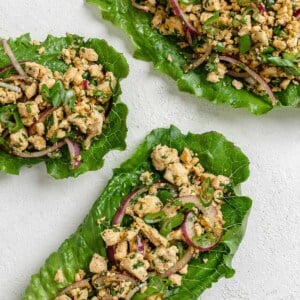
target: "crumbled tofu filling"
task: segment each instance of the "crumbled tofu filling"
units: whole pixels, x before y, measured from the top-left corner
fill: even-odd
[[[142,172],[139,177],[142,188],[137,190],[127,203],[127,208],[120,206],[124,214],[130,216],[131,221],[125,225],[121,224],[103,225],[103,229],[100,234],[109,254],[109,260],[96,252],[92,257],[87,271],[80,270],[75,276],[76,286],[72,285],[63,295],[73,300],[77,299],[79,293],[87,290],[91,296],[83,299],[131,299],[136,292],[143,293],[147,290],[147,284],[153,276],[169,278],[170,289],[182,286],[182,280],[189,270],[188,260],[182,265],[181,260],[185,253],[192,251],[192,257],[198,258],[200,251],[195,244],[192,248],[187,242],[181,228],[186,210],[193,213],[192,224],[192,230],[196,239],[207,241],[222,236],[224,222],[221,207],[223,197],[229,195],[231,191],[231,179],[225,176],[206,173],[198,158],[190,149],[186,148],[180,153],[175,149],[164,145],[156,145],[151,154],[151,158],[154,169],[166,180],[157,182],[152,180],[154,174],[147,171]],[[185,201],[186,197],[194,197],[194,202]],[[79,278],[84,286],[78,288]],[[93,274],[86,278],[86,273]],[[55,299],[60,300],[61,295]],[[217,245],[216,242],[210,249]],[[151,183],[147,180],[151,177]],[[85,284],[87,279],[89,284]]]
[[[237,77],[238,81],[233,81],[232,86],[237,89],[245,88],[259,95],[266,93],[264,87],[247,74],[242,66],[229,63],[220,63],[219,56],[234,57],[254,71],[269,85],[273,92],[278,92],[287,88],[291,82],[298,84],[300,72],[300,25],[299,18],[300,0],[292,0],[258,1],[220,0],[186,1],[178,1],[180,9],[184,17],[179,16],[178,9],[168,1],[155,1],[143,0],[137,2],[152,16],[151,26],[156,29],[163,35],[172,37],[173,41],[175,36],[178,46],[188,52],[192,51],[195,62],[203,56],[208,82],[217,83],[227,74],[234,78]],[[187,70],[198,68],[197,64]],[[235,76],[238,72],[242,76]],[[171,62],[171,59],[166,59]]]
[[[35,62],[27,62],[23,65],[26,78],[15,76],[0,79],[0,83],[4,82],[0,87],[0,137],[4,142],[6,151],[12,154],[20,156],[29,155],[35,152],[44,152],[48,154],[47,150],[68,138],[73,142],[79,144],[81,149],[89,149],[94,139],[101,135],[104,125],[107,121],[106,113],[118,81],[112,72],[105,71],[103,65],[98,63],[99,57],[94,49],[74,46],[61,50],[60,58],[67,66],[66,73],[60,73]],[[37,51],[41,54],[47,50],[44,46]],[[17,89],[16,91],[6,88],[5,83]],[[76,158],[80,160],[81,156]]]

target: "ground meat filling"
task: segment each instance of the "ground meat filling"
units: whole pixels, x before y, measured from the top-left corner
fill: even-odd
[[[79,270],[75,277],[75,282],[60,293],[55,300],[120,299],[131,299],[137,292],[142,293],[146,291],[151,278],[169,278],[169,289],[182,285],[182,278],[188,272],[189,262],[192,258],[199,258],[200,251],[209,251],[217,245],[222,235],[224,222],[221,207],[223,203],[222,198],[229,195],[231,190],[231,179],[225,176],[206,173],[198,158],[190,149],[186,148],[180,153],[176,149],[163,145],[157,145],[150,155],[154,170],[160,173],[162,179],[158,182],[154,182],[154,173],[149,170],[141,173],[139,177],[141,187],[126,203],[126,207],[122,204],[116,214],[117,217],[123,210],[123,215],[131,220],[126,226],[121,222],[104,225],[100,235],[106,245],[108,258],[95,253],[91,259],[87,276],[83,270]],[[64,275],[62,269],[58,269],[54,279],[58,283],[64,282]],[[203,242],[213,243],[206,249],[197,247]],[[163,299],[163,295],[154,292],[153,299]],[[190,236],[181,228],[185,225],[189,226]],[[105,218],[101,217],[97,223],[104,224]],[[190,242],[187,238],[191,238]],[[148,299],[152,299],[150,295]]]
[[[217,83],[227,74],[235,78],[232,84],[234,88],[239,89],[246,88],[259,95],[265,94],[265,87],[244,71],[242,67],[237,64],[221,61],[220,56],[234,57],[258,74],[270,87],[273,92],[278,92],[286,89],[290,83],[298,84],[300,73],[300,24],[299,20],[300,14],[300,0],[261,0],[255,1],[219,0],[190,1],[186,0],[149,0],[145,1],[133,1],[135,8],[137,3],[143,7],[143,11],[151,13],[153,17],[151,23],[152,27],[156,28],[162,35],[176,37],[179,46],[188,52],[192,51],[192,56],[195,61],[184,68],[187,72],[203,63],[208,72],[207,77],[208,82]],[[172,57],[168,54],[167,60],[172,61]]]
[[[68,139],[77,144],[83,149],[89,149],[93,141],[101,134],[106,121],[107,110],[117,84],[117,80],[113,73],[105,70],[98,61],[99,57],[94,49],[74,46],[61,50],[60,59],[66,63],[68,67],[64,73],[53,71],[43,65],[33,62],[25,62],[22,66],[26,75],[12,75],[8,78],[0,78],[0,147],[8,152],[22,157],[37,152],[41,155],[50,153],[47,149],[56,150],[55,145],[64,145],[63,141]],[[38,52],[48,51],[43,46]]]

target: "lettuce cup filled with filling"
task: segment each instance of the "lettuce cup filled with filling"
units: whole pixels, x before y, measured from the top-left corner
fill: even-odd
[[[300,66],[299,62],[300,44],[300,29],[299,25],[300,7],[299,2],[294,0],[280,1],[246,1],[206,0],[202,1],[176,0],[124,0],[118,1],[96,0],[87,0],[87,2],[99,5],[104,18],[108,19],[125,29],[131,36],[137,46],[135,56],[153,62],[156,68],[177,80],[179,89],[208,99],[216,103],[226,103],[234,107],[246,107],[255,114],[263,114],[278,105],[295,106],[299,103],[299,86]]]
[[[128,67],[124,57],[109,46],[102,40],[92,39],[85,41],[80,37],[74,35],[58,38],[50,36],[44,42],[32,41],[28,35],[9,41],[2,39],[2,46],[0,60],[0,153],[1,159],[0,170],[13,174],[18,173],[21,165],[30,165],[41,161],[45,161],[50,175],[56,178],[61,178],[71,176],[77,176],[86,171],[100,168],[103,163],[103,156],[111,149],[124,149],[125,145],[126,128],[125,121],[127,109],[119,100],[120,89],[119,81],[127,75]],[[110,138],[111,132],[118,132],[118,139]]]
[[[197,299],[202,292],[221,277],[231,277],[234,273],[230,263],[233,255],[242,239],[251,205],[251,199],[238,195],[239,184],[247,178],[249,174],[247,158],[240,150],[218,133],[212,132],[200,135],[194,134],[184,135],[174,126],[169,129],[158,129],[150,133],[131,158],[114,171],[114,175],[86,218],[76,233],[63,243],[59,250],[51,255],[39,273],[33,276],[31,282],[24,295],[24,299],[31,299],[32,295],[46,299],[64,300],[89,299]]]

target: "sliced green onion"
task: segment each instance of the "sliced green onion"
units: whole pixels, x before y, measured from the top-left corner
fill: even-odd
[[[214,191],[211,187],[207,189],[204,193],[200,194],[200,200],[203,206],[207,207],[210,206],[213,200]]]
[[[164,236],[166,236],[175,228],[181,225],[184,219],[184,215],[182,213],[178,213],[178,214],[170,218],[169,218],[162,222],[160,229],[160,233]]]
[[[247,34],[242,36],[241,36],[239,40],[239,48],[240,54],[244,54],[248,52],[250,50],[251,46],[251,39],[249,35]]]
[[[208,232],[204,234],[203,234],[200,236],[196,236],[192,237],[192,241],[194,245],[198,247],[202,247],[204,248],[209,247],[214,244],[218,241],[218,238],[217,238],[211,234],[213,233]]]
[[[180,3],[184,5],[198,4],[202,2],[199,0],[179,0]]]
[[[10,133],[14,133],[24,127],[20,116],[17,110],[17,106],[13,104],[14,105],[7,105],[0,108],[0,122],[4,124],[8,129]]]
[[[159,190],[156,195],[157,195],[157,196],[161,201],[161,202],[165,204],[168,200],[172,199],[174,196],[170,191],[164,190]]]
[[[74,90],[70,89],[71,90],[65,90],[63,84],[61,80],[58,80],[53,86],[50,90],[47,85],[43,83],[41,90],[41,94],[44,100],[50,103],[53,107],[58,107],[63,104],[66,104],[70,109],[72,112],[74,109],[74,105],[76,98],[76,96]]]
[[[166,215],[164,211],[159,211],[161,212],[154,213],[150,213],[145,215],[143,219],[146,223],[151,224],[157,223],[162,221],[163,219]]]
[[[206,178],[202,183],[201,185],[202,189],[202,191],[200,194],[200,200],[203,206],[208,207],[212,202],[214,193],[214,189],[211,186],[211,182],[210,178]]]

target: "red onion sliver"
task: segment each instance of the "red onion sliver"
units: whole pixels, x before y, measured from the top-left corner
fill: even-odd
[[[132,192],[123,200],[112,221],[112,225],[116,225],[121,223],[125,214],[126,209],[129,205],[130,204],[130,200],[134,198],[135,196],[139,195],[148,191],[148,187],[143,187]],[[157,182],[152,185],[153,186],[158,189],[168,188],[172,189],[176,189],[176,187],[170,184],[165,183],[161,182]]]
[[[193,253],[194,251],[192,247],[189,247],[184,254],[178,261],[174,266],[169,269],[164,273],[161,275],[159,277],[166,278],[173,274],[178,272],[179,271],[192,259]]]
[[[13,154],[19,157],[26,158],[36,158],[45,156],[52,153],[53,152],[60,148],[66,144],[66,141],[61,141],[46,149],[45,150],[28,153],[20,152],[14,152]]]
[[[208,45],[206,51],[200,58],[196,59],[193,63],[189,65],[184,67],[184,72],[187,73],[191,70],[196,68],[200,66],[200,65],[206,61],[211,53],[212,48],[211,45]]]
[[[300,16],[300,8],[298,9],[297,10],[293,12],[293,16],[297,18],[299,18]]]
[[[141,194],[147,191],[149,189],[147,188],[141,188],[132,192],[124,199],[116,213],[112,221],[112,225],[116,225],[121,223],[125,214],[126,209],[129,205],[130,204],[130,200],[136,196]]]
[[[184,204],[190,203],[194,203],[195,205],[203,214],[204,215],[210,219],[213,219],[217,217],[218,213],[217,209],[213,206],[211,205],[207,207],[204,207],[200,201],[199,197],[195,195],[191,195],[187,196],[183,196],[176,199],[180,201]]]
[[[246,72],[237,72],[229,70],[228,72],[227,70],[227,74],[233,77],[242,78],[248,78],[249,76],[250,75]]]
[[[19,75],[26,76],[26,75],[23,69],[20,64],[15,57],[11,49],[8,44],[7,40],[3,39],[2,40],[2,44],[5,52],[11,61],[12,64],[16,70],[19,74]]]
[[[269,97],[273,106],[277,103],[277,99],[276,99],[274,94],[269,86],[262,77],[247,66],[243,63],[238,60],[231,57],[225,56],[219,56],[219,60],[221,61],[225,61],[233,64],[236,65],[245,71],[259,83],[263,86]]]
[[[6,71],[14,68],[13,64],[10,64],[5,66],[1,68],[0,69],[0,73],[2,73]],[[19,64],[21,65],[26,63],[27,62],[32,62],[30,61],[20,61]],[[20,75],[23,76],[25,75]]]
[[[30,127],[28,131],[29,135],[33,135],[34,131],[34,128],[37,123],[45,122],[43,121],[45,120],[47,116],[51,115],[54,111],[58,109],[60,107],[51,107],[53,108],[49,108],[45,110],[40,114],[38,118]]]
[[[138,234],[137,237],[137,250],[140,254],[144,254],[144,244],[142,239]]]
[[[109,280],[117,282],[128,281],[130,281],[134,286],[137,282],[137,280],[129,275],[127,274],[116,272],[114,272],[114,276],[113,277],[109,277]],[[100,285],[104,283],[108,278],[107,276],[103,275],[104,276],[100,276],[93,281],[94,282],[92,283],[97,282],[99,286]]]
[[[21,92],[21,88],[17,86],[3,82],[0,81],[0,87],[10,90],[14,92],[19,93]]]
[[[74,289],[78,288],[82,289],[83,288],[88,288],[90,287],[89,280],[90,279],[86,279],[76,282],[75,283],[70,285],[63,290],[57,295],[60,296],[61,296],[65,294]]]
[[[139,10],[144,12],[148,12],[149,11],[149,7],[142,5],[141,5],[137,3],[136,2],[135,0],[131,0],[132,6],[133,6]]]
[[[183,235],[185,241],[189,246],[193,247],[195,246],[192,241],[191,239],[195,234],[193,226],[194,224],[194,218],[195,216],[193,212],[187,212],[185,215],[184,220],[181,226],[181,231]]]
[[[115,264],[115,258],[116,246],[114,245],[112,246],[108,246],[107,249],[107,255],[108,259],[111,263]]]
[[[115,273],[115,277],[116,281],[125,281],[125,280],[129,281],[133,284],[136,284],[137,282],[137,280],[131,276],[126,274],[120,273]]]
[[[88,81],[87,80],[83,80],[82,85],[83,85],[83,89],[86,90],[88,89]]]
[[[81,163],[81,157],[80,148],[78,143],[74,142],[68,138],[65,139],[65,140],[67,144],[70,155],[71,161],[71,165],[73,169],[75,169],[79,167]]]
[[[170,3],[174,11],[175,15],[180,17],[184,22],[188,31],[192,34],[194,35],[198,35],[198,33],[196,29],[190,24],[183,12],[178,1],[179,0],[170,0]]]
[[[186,212],[184,220],[181,226],[181,231],[183,235],[184,239],[188,245],[197,249],[204,252],[204,251],[208,251],[212,249],[220,242],[222,235],[219,236],[217,240],[213,241],[212,242],[212,243],[206,246],[198,246],[194,244],[193,240],[192,240],[195,235],[193,227],[194,225],[194,218],[195,216],[193,212]]]
[[[199,197],[195,195],[186,195],[188,196],[183,196],[176,199],[180,201],[184,204],[191,203],[195,204],[196,207],[202,212],[204,212],[205,208],[200,201]]]
[[[265,7],[263,3],[252,3],[252,5],[255,9],[256,7],[260,13],[264,13],[266,11]]]

